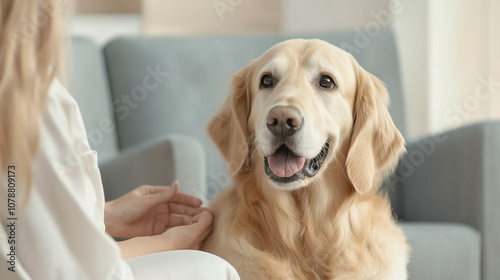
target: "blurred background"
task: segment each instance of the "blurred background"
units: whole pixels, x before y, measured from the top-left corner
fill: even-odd
[[[412,139],[477,121],[500,118],[500,17],[500,1],[492,0],[357,0],[353,1],[325,0],[302,1],[296,0],[167,0],[77,0],[71,27],[71,33],[93,38],[97,43],[103,45],[113,37],[125,35],[157,36],[162,35],[188,36],[193,35],[246,34],[300,34],[353,29],[369,39],[370,29],[377,25],[393,29],[397,37],[406,103],[408,136]]]

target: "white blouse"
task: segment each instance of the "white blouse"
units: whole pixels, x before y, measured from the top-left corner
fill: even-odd
[[[0,239],[0,279],[133,279],[130,267],[122,260],[119,248],[112,238],[104,231],[104,197],[100,174],[98,169],[96,152],[90,149],[80,111],[76,102],[61,84],[56,79],[52,84],[46,100],[45,107],[40,123],[40,136],[38,152],[33,163],[33,182],[28,203],[23,205],[23,186],[17,185],[11,181],[10,188],[8,178],[0,176],[0,216],[1,220]],[[10,176],[15,180],[15,175],[24,172],[12,166]],[[15,200],[8,201],[9,195]]]

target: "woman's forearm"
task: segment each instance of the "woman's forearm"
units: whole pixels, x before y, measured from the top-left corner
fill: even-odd
[[[121,252],[122,258],[129,258],[149,254],[166,251],[169,251],[177,249],[173,245],[168,239],[164,238],[160,235],[156,236],[151,236],[137,237],[122,241],[117,242],[120,248]]]

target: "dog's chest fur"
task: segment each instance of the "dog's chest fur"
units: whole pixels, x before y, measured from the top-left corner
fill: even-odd
[[[254,178],[260,178],[244,172],[237,176],[234,182],[237,188],[233,187],[219,197],[213,202],[224,208],[215,210],[231,217],[223,217],[224,221],[232,221],[230,225],[216,225],[214,233],[219,240],[214,242],[225,248],[214,252],[232,263],[244,279],[394,279],[390,275],[393,271],[390,258],[405,255],[405,251],[398,252],[399,248],[404,247],[404,237],[390,217],[390,207],[385,198],[379,197],[364,199],[354,196],[349,187],[327,184],[328,177],[307,188],[292,192],[275,191],[271,186],[263,186]],[[371,217],[370,212],[372,207],[385,208],[382,215]],[[234,200],[233,204],[223,203]],[[331,188],[336,188],[333,194]]]

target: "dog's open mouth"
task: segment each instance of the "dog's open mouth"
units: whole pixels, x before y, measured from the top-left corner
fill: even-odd
[[[274,154],[264,157],[265,169],[266,174],[273,180],[279,183],[290,183],[298,180],[305,179],[305,177],[312,177],[316,175],[320,169],[327,155],[329,148],[329,143],[327,141],[317,156],[312,159],[307,160],[303,157],[298,156],[295,154],[284,144],[279,147]]]

